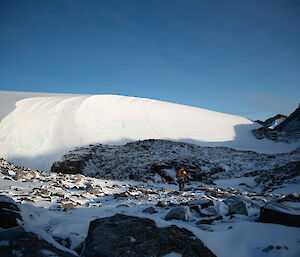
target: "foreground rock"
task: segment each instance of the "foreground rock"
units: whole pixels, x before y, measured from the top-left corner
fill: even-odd
[[[90,225],[88,235],[85,241],[85,248],[81,256],[103,256],[101,257],[128,256],[134,257],[143,256],[163,256],[172,253],[179,253],[184,257],[203,256],[201,257],[211,256],[215,256],[207,247],[188,230],[179,228],[173,225],[169,227],[162,228],[158,228],[152,220],[118,214],[111,217],[99,219],[92,221]]]
[[[270,223],[278,224],[287,226],[300,227],[300,215],[291,214],[268,208],[261,208],[260,213],[259,220],[258,218],[257,222]]]
[[[0,228],[6,229],[9,228],[19,226],[19,224],[22,220],[22,218],[20,214],[20,210],[14,200],[6,196],[2,195],[0,195]]]
[[[48,242],[33,233],[24,231],[23,227],[19,226],[19,227],[12,228],[0,231],[0,256],[28,256],[32,257],[53,256],[70,257],[75,255],[71,254],[58,249]]]

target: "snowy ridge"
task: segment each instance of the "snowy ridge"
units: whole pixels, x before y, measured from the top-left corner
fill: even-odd
[[[0,156],[6,159],[32,168],[49,170],[52,163],[68,151],[76,147],[94,143],[118,144],[136,140],[151,139],[168,139],[178,141],[191,142],[202,145],[215,146],[227,146],[239,149],[273,153],[294,150],[298,145],[277,144],[266,140],[256,140],[250,131],[260,126],[243,117],[220,113],[203,109],[149,99],[114,95],[62,95],[32,94],[33,98],[28,98],[28,94],[24,94],[24,99],[17,101],[15,110],[11,110],[12,102],[22,98],[19,94],[17,98],[12,91],[10,95],[0,92],[0,103],[4,99],[6,104],[3,109],[0,117],[4,117],[0,124]],[[10,108],[6,108],[9,103]]]

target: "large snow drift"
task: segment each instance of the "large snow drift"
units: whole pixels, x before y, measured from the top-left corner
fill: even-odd
[[[0,91],[0,119],[0,157],[37,169],[49,169],[53,161],[58,159],[64,153],[77,146],[95,143],[118,144],[136,140],[149,139],[166,139],[189,142],[207,146],[227,146],[235,148],[270,153],[289,151],[295,149],[297,145],[274,143],[268,140],[256,140],[250,131],[260,126],[243,117],[220,113],[203,109],[165,102],[155,100],[140,98],[115,95],[74,95],[9,92]]]

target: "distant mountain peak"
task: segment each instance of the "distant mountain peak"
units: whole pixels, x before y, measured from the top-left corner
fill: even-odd
[[[271,118],[266,120],[265,122],[258,121],[256,122],[260,124],[264,126],[264,127],[258,129],[252,130],[255,137],[259,139],[266,138],[279,142],[294,142],[300,140],[300,104],[299,107],[291,114],[287,118],[285,115],[279,114]]]
[[[280,125],[278,123],[278,121],[282,122],[283,120],[287,118],[287,116],[282,114],[277,114],[276,116],[269,118],[268,119],[264,121],[258,120],[254,121],[265,127],[266,127],[270,128],[268,127],[274,126],[273,129],[276,125]]]

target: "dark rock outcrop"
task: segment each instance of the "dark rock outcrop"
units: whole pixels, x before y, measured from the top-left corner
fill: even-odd
[[[53,163],[51,171],[59,173],[80,173],[86,176],[109,179],[162,182],[173,184],[176,183],[176,169],[183,167],[187,172],[189,181],[200,181],[207,184],[213,184],[214,179],[231,177],[236,173],[243,173],[261,169],[270,169],[279,164],[282,165],[289,161],[295,161],[299,159],[299,153],[291,153],[269,155],[265,154],[261,154],[249,151],[238,151],[230,148],[222,147],[203,147],[192,144],[168,141],[169,140],[145,140],[128,143],[123,145],[108,145],[98,144],[90,146],[79,147],[63,156],[60,161]]]
[[[51,172],[55,172],[58,173],[60,172],[66,174],[75,174],[82,173],[82,169],[84,168],[85,164],[85,162],[89,160],[91,157],[91,155],[82,155],[80,159],[75,159],[71,158],[63,162],[55,162],[51,167]]]
[[[276,120],[286,119],[287,117],[286,115],[278,114],[277,115],[268,119],[263,122],[259,120],[254,121],[264,126],[265,127],[269,127],[275,124]]]
[[[260,209],[260,215],[258,219],[257,218],[257,222],[270,223],[278,224],[287,226],[300,227],[300,215],[291,214],[283,212],[269,208],[264,207]]]
[[[91,222],[90,225],[88,235],[85,241],[85,247],[82,256],[88,257],[92,256],[111,257],[125,257],[129,256],[133,257],[148,256],[155,256],[159,257],[174,252],[181,254],[184,257],[203,256],[201,257],[215,256],[207,247],[188,230],[179,228],[173,225],[169,227],[158,228],[152,220],[118,214],[111,217],[98,219]]]
[[[0,197],[0,228],[6,229],[9,228],[19,226],[19,222],[22,221],[22,218],[20,214],[20,210],[18,206],[14,201],[14,200],[6,196],[2,195]]]
[[[35,257],[50,256],[73,257],[74,255],[63,251],[55,247],[51,244],[45,240],[40,238],[39,236],[33,233],[24,231],[23,227],[19,226],[20,227],[9,228],[11,229],[0,230],[0,256],[7,256],[5,257],[14,256],[26,256]]]
[[[275,128],[275,129],[279,131],[294,132],[300,132],[300,105],[299,103],[299,107],[291,114],[280,124]]]
[[[286,143],[300,140],[300,104],[299,107],[290,115],[282,122],[274,128],[268,128],[271,123],[275,121],[276,116],[272,118],[267,120],[263,123],[259,123],[265,127],[263,127],[252,131],[254,135],[257,139],[261,139],[266,138],[279,142],[286,142]]]

